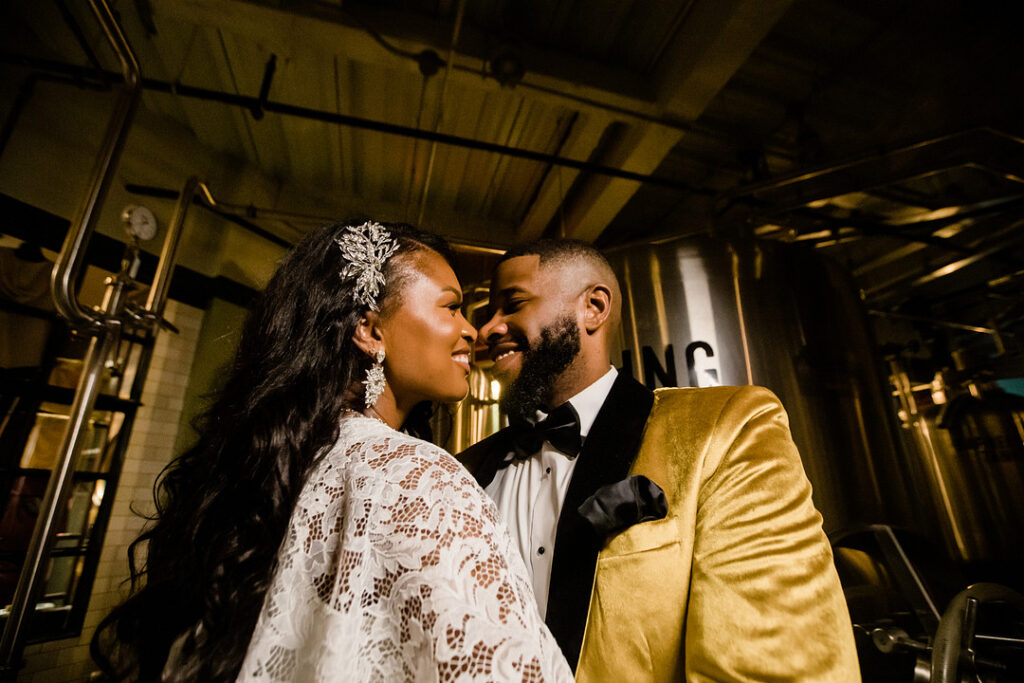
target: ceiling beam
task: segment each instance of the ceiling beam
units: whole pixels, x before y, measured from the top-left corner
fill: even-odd
[[[556,213],[563,205],[567,193],[580,174],[579,170],[571,168],[551,165],[525,217],[516,230],[516,242],[526,242],[540,238]],[[606,129],[612,121],[611,117],[600,111],[584,113],[574,122],[570,133],[558,152],[559,156],[585,161],[598,145]]]
[[[412,60],[389,51],[353,20],[348,12],[322,3],[290,2],[278,7],[246,0],[150,0],[156,22],[166,19],[212,27],[258,41],[269,52],[285,57],[311,52],[342,56],[355,61],[418,73],[418,64]],[[531,46],[518,46],[517,50],[528,69],[515,88],[523,97],[581,111],[600,111],[625,121],[661,120],[663,109],[656,104],[649,81],[630,71],[586,61],[572,55]],[[447,59],[452,27],[449,23],[433,22],[420,15],[360,6],[358,14],[395,48],[413,54],[431,48]],[[481,76],[492,38],[465,23],[460,32],[459,44],[450,78],[455,85],[487,91],[499,91],[504,87],[494,79]],[[667,119],[663,124],[673,127],[675,123]]]
[[[696,120],[774,26],[791,4],[793,0],[697,0],[666,53],[658,71],[657,104],[663,117],[691,122]],[[579,191],[566,211],[566,236],[587,241],[594,241],[640,188],[640,183],[630,180],[591,176]],[[652,174],[684,135],[684,130],[653,123],[635,123],[608,151],[603,163],[638,173]]]
[[[779,19],[792,0],[697,0],[672,42],[668,46],[653,79],[534,46],[520,47],[522,60],[531,67],[515,90],[523,96],[576,111],[583,123],[569,135],[560,156],[596,162],[643,175],[651,174],[688,129],[682,121],[694,121]],[[417,63],[383,47],[359,22],[366,22],[398,50],[413,54],[429,48],[446,54],[451,28],[450,23],[392,10],[358,7],[358,17],[348,10],[299,0],[277,7],[245,0],[151,0],[156,20],[167,19],[208,26],[256,40],[268,51],[283,57],[312,51],[341,56],[347,59],[417,72]],[[551,169],[514,237],[520,241],[541,235],[559,209],[563,210],[565,233],[591,242],[599,235],[641,186],[636,180],[587,177],[572,206],[563,207],[565,194],[579,176],[579,170]],[[492,39],[470,25],[463,26],[451,79],[462,86],[491,91],[500,87],[494,79],[480,77]],[[609,147],[601,160],[591,158],[608,125],[616,120],[626,122],[630,128]]]
[[[770,207],[774,213],[789,211],[811,203],[858,191],[864,191],[901,182],[951,168],[971,165],[988,170],[996,177],[1024,184],[1024,166],[1021,162],[1024,139],[989,128],[978,128],[946,136],[876,153],[816,169],[739,188],[727,194],[723,199],[729,200],[744,199]]]

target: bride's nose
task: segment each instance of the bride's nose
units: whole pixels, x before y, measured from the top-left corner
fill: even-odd
[[[463,325],[461,333],[462,338],[473,344],[476,340],[478,336],[477,330],[463,317]]]

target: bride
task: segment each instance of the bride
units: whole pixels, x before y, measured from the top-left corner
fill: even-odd
[[[467,392],[470,349],[477,334],[461,313],[462,295],[445,242],[405,225],[369,223],[326,226],[310,235],[286,257],[252,310],[225,385],[203,421],[198,444],[173,462],[159,478],[156,521],[131,546],[132,595],[102,622],[92,642],[93,655],[108,677],[117,680],[291,681],[572,680],[572,673],[538,612],[524,565],[494,507],[470,475],[448,452],[400,431],[423,401],[458,402]],[[146,561],[136,569],[135,554],[143,552]]]

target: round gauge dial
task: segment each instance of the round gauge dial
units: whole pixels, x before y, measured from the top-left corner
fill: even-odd
[[[151,210],[146,207],[138,205],[129,205],[124,208],[121,217],[125,224],[125,228],[128,233],[140,240],[145,241],[153,238],[157,232],[157,222],[155,217]]]

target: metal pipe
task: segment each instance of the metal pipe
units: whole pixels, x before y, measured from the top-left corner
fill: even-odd
[[[868,187],[875,187],[922,175],[927,172],[945,169],[968,163],[982,164],[990,158],[1002,160],[1011,158],[1007,148],[1014,150],[1024,144],[1024,139],[989,128],[982,127],[883,150],[810,170],[803,170],[791,175],[735,188],[720,195],[716,202],[724,202],[744,197],[757,200],[782,211]],[[1013,173],[1010,179],[1017,180]]]
[[[208,187],[201,183],[199,187],[202,207],[228,220],[234,219],[240,226],[273,243],[290,249],[295,243],[279,237],[259,227],[243,218],[295,221],[318,224],[334,223],[338,217],[327,215],[306,214],[259,207],[251,204],[247,205],[234,204],[214,199]],[[446,237],[446,241],[457,251],[484,253],[500,255],[505,252],[505,248],[494,243],[457,238]],[[180,197],[179,191],[172,189],[128,183],[125,186],[126,191],[132,194],[169,199]]]
[[[30,100],[34,92],[36,83],[40,78],[40,74],[31,74],[22,81],[8,114],[0,131],[0,156],[2,156],[24,109]]]
[[[92,66],[97,69],[102,69],[102,66],[97,56],[90,45],[80,25],[68,8],[65,0],[55,0],[55,4],[59,11],[64,22],[73,35],[84,55]]]
[[[122,326],[118,318],[130,280],[123,272],[108,281],[109,287],[99,315],[90,313],[81,308],[74,288],[85,257],[85,247],[95,226],[97,210],[105,198],[134,113],[141,95],[141,69],[106,0],[90,0],[90,6],[121,64],[125,86],[116,103],[89,186],[89,190],[63,246],[51,275],[52,292],[57,311],[73,325],[85,328],[94,334],[85,357],[56,464],[40,507],[40,511],[19,577],[8,618],[0,642],[0,678],[13,681],[20,666],[25,643],[27,619],[34,611],[34,601],[44,579],[46,562],[55,539],[55,530],[65,509],[77,460],[87,425],[98,395],[104,365],[118,341]]]
[[[255,108],[251,110],[251,114],[255,120],[260,120],[264,117],[263,104],[267,101],[274,74],[276,70],[276,54],[271,54],[270,58],[266,64],[264,70],[264,75],[262,81],[258,99],[260,104]]]
[[[414,139],[433,141],[452,146],[494,153],[571,168],[590,173],[640,182],[705,196],[714,196],[718,194],[715,190],[690,184],[662,176],[643,174],[590,162],[577,160],[546,153],[440,133],[353,116],[271,101],[267,101],[261,105],[266,112],[386,133]],[[249,110],[260,105],[260,98],[218,91],[148,78],[143,78],[144,89],[240,107]],[[98,76],[95,70],[62,63],[0,52],[0,62],[83,76]]]
[[[967,331],[991,335],[998,335],[999,331],[995,329],[941,320],[933,319],[928,317],[904,314],[886,311],[870,309],[866,312],[872,316],[890,319],[903,320],[922,323],[934,326]]]
[[[161,319],[166,302],[168,288],[173,270],[176,253],[185,219],[193,199],[200,187],[204,189],[205,195],[209,197],[209,192],[196,176],[191,176],[186,182],[179,196],[172,219],[167,231],[158,263],[144,308],[145,312],[152,315],[157,322]]]
[[[1003,254],[1010,244],[1024,237],[1019,234],[1012,234],[1008,239],[983,250],[977,250],[974,254],[945,265],[915,279],[910,286],[917,287],[947,276],[952,274],[987,257]],[[1014,222],[998,233],[1013,233],[1024,221],[1023,219]],[[985,237],[992,237],[991,233]]]
[[[31,74],[24,79],[19,87],[7,116],[0,131],[0,156],[1,158],[25,109],[35,92],[37,83],[53,83],[69,85],[103,91],[109,89],[109,85],[95,84],[88,84],[80,80],[75,80],[71,77],[60,75],[45,74],[36,72]]]
[[[979,602],[999,602],[1004,603],[1015,609],[1018,615],[1024,614],[1024,595],[1004,585],[992,583],[976,583],[963,590],[952,599],[943,613],[933,640],[933,651],[931,660],[930,679],[933,683],[954,683],[962,680],[961,671],[962,655],[973,650],[975,611]]]
[[[98,211],[105,198],[142,92],[142,79],[141,70],[134,54],[112,12],[105,0],[89,0],[92,10],[120,61],[125,87],[118,98],[90,182],[86,198],[77,213],[53,269],[51,277],[52,292],[56,310],[74,326],[99,331],[103,324],[100,318],[80,306],[75,289],[79,273],[84,262],[85,248],[94,229]]]
[[[23,654],[27,617],[33,612],[34,600],[45,577],[45,562],[50,555],[57,528],[69,494],[88,419],[92,412],[100,389],[100,381],[106,362],[116,348],[123,328],[123,320],[138,317],[124,310],[127,292],[135,284],[131,276],[138,271],[139,259],[137,243],[129,245],[120,273],[108,279],[108,290],[99,312],[101,327],[90,343],[83,365],[60,451],[61,455],[40,507],[41,515],[35,526],[13,599],[10,614],[0,642],[0,680],[10,680],[16,673]],[[164,241],[160,257],[143,313],[152,323],[152,335],[156,335],[160,326],[183,224],[193,197],[201,190],[206,201],[210,196],[209,191],[195,176],[186,182]],[[147,369],[140,360],[139,372],[144,374]]]
[[[34,612],[35,597],[45,577],[46,561],[55,539],[55,531],[63,513],[71,486],[77,458],[100,387],[101,375],[107,360],[119,337],[120,325],[111,320],[91,341],[85,358],[60,449],[61,456],[57,462],[40,505],[40,511],[21,570],[8,617],[0,643],[0,679],[13,680],[20,666],[26,635],[27,618]],[[114,312],[122,305],[127,279],[118,276],[112,279],[103,308]]]
[[[466,0],[459,0],[442,86],[438,104],[438,108],[433,127],[433,132],[437,134],[442,120],[446,95],[457,43],[465,10]],[[420,207],[416,225],[422,225],[427,202],[436,155],[437,141],[431,143],[429,152],[427,169],[422,192],[420,198]]]

